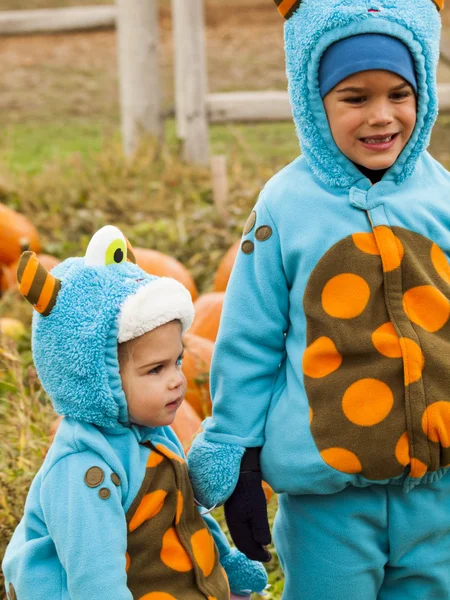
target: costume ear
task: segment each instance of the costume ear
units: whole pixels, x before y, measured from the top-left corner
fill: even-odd
[[[274,0],[277,6],[280,13],[285,19],[289,19],[293,14],[300,6],[302,0]]]
[[[56,302],[57,296],[61,286],[60,280],[50,274],[40,262],[35,253],[31,251],[26,251],[21,256],[17,271],[17,277],[19,284],[19,290],[38,313],[45,317],[50,314]]]
[[[126,238],[125,238],[127,250],[127,261],[131,262],[134,264],[136,264],[136,259],[131,245],[128,239]]]

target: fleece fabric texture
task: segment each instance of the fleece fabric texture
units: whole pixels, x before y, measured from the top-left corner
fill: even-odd
[[[405,490],[440,479],[449,465],[448,426],[450,377],[445,357],[450,340],[449,304],[450,206],[450,174],[425,151],[437,112],[436,73],[440,27],[439,13],[431,0],[384,0],[305,0],[285,25],[286,58],[290,97],[303,155],[269,180],[249,218],[227,290],[211,371],[213,415],[204,422],[204,440],[209,443],[233,444],[242,448],[262,446],[261,461],[263,477],[276,492],[292,494],[335,494],[350,485],[364,487],[377,483],[403,486]],[[398,38],[408,47],[415,63],[418,91],[417,123],[408,144],[378,184],[374,185],[340,152],[333,140],[319,93],[318,70],[322,53],[337,40],[363,33],[382,33]],[[191,471],[196,494],[207,494],[210,503],[224,497],[223,482],[237,479],[237,462],[220,459],[223,467],[232,471],[217,483],[213,480],[220,466],[199,460]],[[198,438],[197,456],[201,456],[203,441]]]
[[[363,489],[350,487],[335,495],[279,496],[279,509],[275,519],[273,535],[285,576],[283,600],[447,600],[450,596],[450,476],[448,472],[441,481],[415,488],[406,496],[398,486],[373,486]]]
[[[134,597],[127,585],[126,557],[127,549],[127,514],[141,487],[146,467],[155,452],[144,444],[149,441],[155,446],[161,446],[181,457],[183,453],[177,437],[169,427],[151,429],[137,426],[104,428],[66,418],[62,422],[43,465],[34,479],[27,498],[24,515],[7,548],[2,565],[7,590],[11,584],[18,598],[31,598],[35,600],[89,598],[100,600],[130,600]],[[267,582],[267,577],[261,564],[251,561],[235,549],[231,550],[225,535],[210,514],[202,516],[213,535],[233,593],[244,595],[249,590],[262,592]],[[86,485],[87,472],[94,467],[103,472],[103,480],[92,486]],[[69,497],[62,493],[64,489],[71,489]]]

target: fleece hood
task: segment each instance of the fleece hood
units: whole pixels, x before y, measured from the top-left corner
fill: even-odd
[[[18,272],[21,293],[33,304],[32,347],[34,360],[39,378],[52,401],[57,413],[100,426],[113,428],[129,424],[127,404],[120,379],[117,347],[119,342],[128,341],[175,319],[180,320],[183,333],[192,323],[194,311],[190,294],[182,284],[172,279],[149,275],[136,265],[131,247],[120,231],[113,226],[105,226],[94,235],[83,258],[69,258],[48,273],[31,251],[22,255]]]
[[[408,47],[414,60],[418,87],[418,109],[416,126],[410,140],[397,160],[383,178],[400,183],[410,176],[414,169],[419,156],[428,146],[431,132],[438,110],[436,71],[439,54],[440,22],[439,10],[442,0],[352,0],[275,0],[282,15],[286,18],[285,29],[286,65],[291,105],[302,152],[315,175],[328,186],[349,187],[361,178],[361,173],[336,145],[330,131],[319,89],[319,66],[322,55],[329,46],[338,40],[359,34],[374,33],[389,35],[399,39]]]

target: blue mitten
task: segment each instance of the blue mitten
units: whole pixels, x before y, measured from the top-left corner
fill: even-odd
[[[231,592],[235,594],[243,596],[255,592],[260,593],[264,591],[268,581],[267,574],[263,566],[260,562],[254,561],[249,559],[242,553],[235,548],[231,548],[230,552],[221,558],[221,564],[227,574]]]
[[[236,486],[239,477],[241,460],[245,450],[244,446],[206,441],[204,433],[200,433],[195,439],[188,454],[188,462],[190,475],[195,497],[200,504],[207,508],[223,504],[232,493]]]

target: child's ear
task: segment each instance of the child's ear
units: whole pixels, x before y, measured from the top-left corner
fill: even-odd
[[[298,8],[300,5],[302,0],[274,0],[277,6],[280,13],[285,19],[289,19]]]

